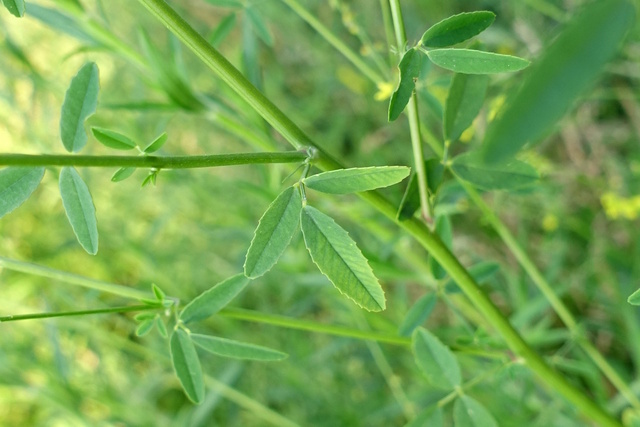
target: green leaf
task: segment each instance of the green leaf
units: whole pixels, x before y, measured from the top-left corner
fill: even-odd
[[[166,326],[164,322],[160,316],[155,317],[155,324],[157,329],[159,333],[163,338],[167,338],[168,336]]]
[[[144,312],[135,315],[134,318],[135,321],[140,322],[151,319],[153,319],[156,317],[156,313]],[[153,300],[154,304],[157,302]]]
[[[160,289],[155,283],[153,284],[152,285],[152,291],[156,297],[159,301],[163,301],[164,300],[166,296],[165,292]]]
[[[232,13],[222,19],[216,28],[211,34],[208,39],[211,45],[217,48],[228,35],[234,27],[236,23],[236,13]]]
[[[94,136],[99,142],[108,147],[120,150],[130,150],[136,148],[137,144],[132,140],[128,137],[122,134],[108,129],[97,127],[92,127],[91,129]]]
[[[172,363],[176,374],[188,398],[195,403],[201,403],[204,397],[204,384],[202,371],[200,363],[195,347],[188,334],[183,329],[176,329],[172,334],[170,340],[170,350]]]
[[[81,25],[68,15],[62,13],[55,9],[40,6],[32,2],[29,3],[28,12],[29,17],[37,19],[54,30],[58,33],[64,33],[81,41],[84,43],[95,45],[100,45],[100,43],[84,29]]]
[[[64,167],[61,171],[59,181],[59,185],[63,203],[68,219],[79,242],[88,254],[96,255],[98,249],[98,233],[95,209],[91,195],[87,186],[74,168],[70,167]]]
[[[36,168],[22,167],[8,167],[0,170],[0,218],[14,210],[27,200],[39,185],[44,175],[45,169],[40,167]]]
[[[400,76],[399,84],[396,90],[392,95],[389,106],[388,115],[388,121],[395,121],[406,107],[414,91],[416,82],[419,77],[422,66],[422,54],[414,48],[406,51],[399,64]]]
[[[141,337],[145,336],[146,335],[150,332],[154,325],[154,319],[149,319],[151,320],[145,320],[139,324],[135,332],[136,336]]]
[[[493,262],[481,262],[472,266],[468,270],[469,273],[477,283],[481,283],[488,279],[500,270],[500,264]],[[461,291],[457,283],[453,279],[449,279],[443,287],[447,293],[456,293]]]
[[[236,341],[223,338],[205,335],[193,334],[191,336],[194,343],[205,350],[214,354],[220,356],[238,359],[244,359],[262,361],[276,361],[286,359],[288,355],[279,351],[265,347],[243,342]]]
[[[398,330],[399,335],[404,336],[410,336],[414,330],[425,322],[431,313],[437,301],[437,294],[431,292],[426,294],[416,301],[414,305],[410,308]]]
[[[495,164],[486,164],[481,161],[481,155],[477,152],[468,152],[454,158],[451,164],[451,170],[459,177],[481,189],[488,190],[511,190],[535,183],[539,178],[537,171],[529,164],[513,159],[506,162]]]
[[[245,11],[246,15],[249,19],[251,23],[253,29],[257,35],[265,44],[269,46],[273,46],[273,38],[265,23],[260,14],[256,12],[254,8],[248,7]]]
[[[302,181],[305,186],[314,190],[332,194],[345,194],[372,190],[396,184],[406,178],[410,172],[410,168],[403,166],[384,166],[380,167],[373,167],[342,169],[320,173],[304,179]]]
[[[243,7],[243,3],[237,0],[205,0],[209,3],[215,6],[222,7],[228,7],[239,8]]]
[[[435,48],[451,46],[460,43],[473,37],[479,34],[487,28],[494,22],[495,14],[489,11],[476,11],[474,12],[462,13],[445,19],[435,24],[424,33],[421,39],[420,44],[427,47]]]
[[[227,279],[217,284],[194,299],[183,309],[180,315],[180,320],[186,323],[203,320],[218,312],[223,308],[241,292],[246,287],[250,280],[243,274],[238,274]]]
[[[97,104],[99,88],[99,73],[97,65],[91,62],[84,65],[73,78],[69,87],[66,92],[61,112],[60,127],[61,138],[64,146],[69,152],[78,152],[86,145],[87,137],[84,127],[84,123],[87,117],[95,112]]]
[[[23,17],[25,13],[25,4],[24,0],[2,0],[4,5],[11,14],[17,17]]]
[[[261,218],[247,253],[244,268],[245,275],[252,279],[262,276],[274,266],[290,242],[298,227],[300,219],[300,212],[302,208],[302,199],[298,187],[290,187],[281,193],[269,206]]]
[[[444,427],[444,419],[442,409],[439,407],[435,407],[424,411],[419,414],[409,423],[403,427]]]
[[[595,2],[591,2],[581,13],[574,17],[553,43],[547,48],[542,50],[542,55],[528,72],[521,87],[510,95],[496,118],[488,127],[482,150],[483,158],[488,162],[498,162],[512,156],[527,142],[533,143],[544,137],[572,105],[578,96],[588,88],[602,71],[606,63],[613,58],[625,35],[634,22],[635,13],[634,8],[629,2],[621,0],[602,0]]]
[[[627,302],[632,305],[640,305],[640,289],[638,289],[629,296]]]
[[[368,262],[346,231],[336,224],[334,220],[311,206],[305,206],[301,212],[301,223],[305,244],[314,262],[323,274],[328,277],[337,289],[361,307],[370,311],[380,311],[385,309],[385,300],[384,293]]]
[[[452,234],[452,227],[450,219],[447,215],[440,215],[436,220],[435,231],[436,233],[447,247],[451,250],[453,237]],[[446,277],[447,273],[437,261],[433,257],[429,257],[428,264],[431,272],[436,279],[440,280]]]
[[[144,153],[147,154],[153,153],[161,149],[168,139],[168,136],[166,132],[164,132],[160,135],[143,150]]]
[[[133,167],[124,167],[119,169],[118,169],[113,175],[111,179],[112,182],[119,182],[124,180],[131,176],[135,171],[137,169]]]
[[[432,62],[440,67],[457,73],[474,74],[489,74],[519,71],[529,66],[530,62],[525,59],[513,56],[468,49],[439,49],[427,52],[428,57]]]
[[[445,106],[443,127],[445,140],[452,141],[457,140],[464,131],[470,126],[482,107],[489,83],[489,77],[485,75],[462,74],[456,73],[452,80]]]
[[[397,219],[403,221],[412,218],[415,213],[420,207],[420,199],[418,182],[416,173],[412,173],[409,182],[402,199],[397,214]],[[424,161],[427,178],[427,185],[430,195],[436,194],[443,177],[444,167],[439,159],[431,158]]]
[[[455,427],[498,427],[498,424],[488,410],[481,404],[468,396],[465,395],[458,397],[454,404],[453,415]]]
[[[436,387],[451,390],[460,385],[462,380],[460,368],[456,358],[449,348],[442,343],[439,339],[423,328],[419,328],[414,331],[412,338],[412,348],[415,360],[418,366],[425,375],[429,383]]]

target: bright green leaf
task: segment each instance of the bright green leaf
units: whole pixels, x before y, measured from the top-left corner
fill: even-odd
[[[491,25],[495,18],[495,13],[488,11],[476,11],[474,12],[462,13],[445,19],[435,24],[424,33],[421,39],[420,44],[427,47],[437,48],[455,45],[471,38],[479,34]]]
[[[216,28],[211,34],[208,39],[211,45],[217,48],[228,35],[234,27],[236,23],[236,13],[232,13],[222,19]]]
[[[513,56],[468,49],[439,49],[429,51],[427,55],[432,62],[440,67],[457,73],[474,74],[489,74],[518,71],[527,67],[530,63],[528,60]]]
[[[493,262],[481,262],[472,266],[468,270],[469,273],[477,283],[481,283],[491,277],[500,270],[500,264]],[[456,293],[461,291],[457,283],[453,279],[449,279],[443,287],[447,293]]]
[[[419,328],[414,331],[412,338],[412,348],[415,360],[418,366],[425,375],[429,383],[436,387],[451,390],[460,385],[462,380],[460,368],[457,360],[455,356],[448,347],[443,344],[440,340],[428,331],[422,328]]]
[[[168,336],[166,326],[163,320],[159,315],[155,319],[155,324],[157,329],[159,333],[163,338],[167,338]]]
[[[452,232],[452,227],[450,219],[447,215],[440,215],[436,220],[435,230],[437,234],[448,248],[451,249],[453,237]],[[440,280],[446,277],[447,273],[437,261],[433,257],[429,257],[428,264],[431,272],[436,279]]]
[[[64,167],[61,171],[59,181],[59,185],[63,203],[68,219],[79,242],[85,250],[90,254],[95,255],[98,250],[98,233],[95,209],[91,195],[87,186],[75,169],[71,167]]]
[[[161,149],[168,139],[168,136],[166,132],[164,132],[160,135],[146,147],[143,151],[144,153],[148,154],[153,153]]]
[[[40,167],[36,168],[22,167],[10,167],[0,170],[0,218],[14,210],[27,200],[40,183],[44,175],[45,169]]]
[[[634,8],[629,2],[621,0],[602,0],[589,3],[582,12],[575,17],[548,48],[542,50],[542,55],[528,72],[521,87],[510,96],[496,118],[488,127],[483,146],[483,159],[488,162],[498,162],[512,156],[527,142],[535,142],[544,137],[571,106],[579,95],[584,92],[602,71],[606,63],[612,59],[625,35],[634,22],[635,13]]]
[[[241,292],[249,283],[249,279],[243,274],[238,274],[227,279],[217,284],[194,299],[190,303],[185,306],[180,315],[180,320],[186,323],[203,320],[218,312],[223,308]]]
[[[194,343],[207,351],[220,356],[238,359],[245,359],[263,361],[276,361],[286,359],[288,355],[279,351],[265,347],[243,342],[236,341],[223,338],[205,335],[194,334],[190,335]]]
[[[140,323],[137,328],[135,332],[136,336],[141,337],[145,336],[146,335],[150,332],[154,325],[154,319],[149,319],[151,320],[146,320]]]
[[[119,169],[113,174],[113,175],[111,179],[112,182],[119,182],[124,180],[128,178],[135,172],[136,168],[132,167],[124,167]]]
[[[408,184],[400,204],[397,214],[397,219],[403,221],[412,218],[414,214],[420,207],[420,199],[418,182],[416,173],[412,173]],[[427,178],[427,186],[430,195],[435,195],[443,178],[444,168],[439,159],[431,158],[424,161]]]
[[[493,417],[485,407],[480,403],[468,396],[464,395],[457,398],[454,404],[453,415],[455,427],[498,427],[497,423]]]
[[[136,148],[137,144],[132,140],[128,137],[122,134],[108,129],[97,127],[92,127],[91,129],[94,136],[99,142],[106,146],[114,149],[123,150],[130,150]]]
[[[437,301],[437,295],[431,291],[430,293],[426,294],[416,301],[414,305],[410,308],[398,330],[399,335],[404,336],[410,336],[414,330],[425,322],[431,313]]]
[[[157,299],[160,301],[164,300],[166,296],[165,292],[160,289],[155,283],[153,284],[152,285],[152,290]]]
[[[176,329],[172,334],[170,340],[170,350],[172,363],[176,374],[188,398],[195,403],[199,403],[203,400],[205,391],[202,371],[200,363],[195,347],[188,334],[183,329]]]
[[[346,231],[336,224],[334,220],[311,206],[305,206],[301,212],[301,225],[306,246],[314,262],[323,274],[328,277],[337,289],[361,307],[370,311],[380,311],[385,309],[385,300],[384,293],[368,262]]]
[[[60,127],[61,138],[64,146],[69,152],[78,152],[86,145],[87,137],[84,127],[84,123],[87,117],[94,113],[97,105],[99,86],[99,73],[97,65],[91,62],[84,65],[73,78],[69,87],[66,92],[61,112]]]
[[[257,278],[269,271],[278,260],[290,242],[298,227],[300,219],[300,211],[302,207],[302,199],[298,187],[290,187],[281,193],[270,205],[261,218],[246,256],[244,267],[245,275],[250,278]]]
[[[17,17],[23,17],[25,13],[25,4],[24,0],[2,0],[4,5],[11,14]]]
[[[140,322],[151,319],[153,319],[156,317],[156,313],[144,312],[135,315],[134,318],[135,321]]]
[[[628,301],[629,304],[636,305],[640,305],[640,289],[638,289],[629,296],[627,301]]]
[[[248,7],[245,11],[246,15],[249,19],[251,23],[253,29],[258,36],[265,44],[269,46],[273,46],[273,37],[268,29],[266,24],[259,13],[252,7]]]
[[[414,91],[416,82],[419,77],[422,66],[422,54],[413,48],[405,53],[399,64],[400,76],[399,84],[396,90],[392,95],[389,106],[388,115],[388,121],[395,121],[406,107]]]
[[[454,158],[451,164],[451,170],[458,176],[468,182],[481,189],[488,190],[511,190],[535,183],[539,178],[537,171],[529,164],[513,159],[507,162],[496,164],[489,164],[483,163],[480,159],[480,155],[476,152],[468,152]]]
[[[409,423],[403,427],[444,427],[444,422],[443,411],[439,406],[434,408],[425,410],[419,414]]]
[[[489,77],[485,75],[462,74],[456,73],[452,80],[445,106],[443,127],[445,140],[452,141],[457,140],[464,131],[470,126],[482,107],[489,82]]]
[[[384,166],[380,167],[373,167],[342,169],[320,173],[304,179],[302,181],[306,187],[314,190],[332,194],[345,194],[372,190],[396,184],[406,178],[410,172],[410,168],[403,166]]]

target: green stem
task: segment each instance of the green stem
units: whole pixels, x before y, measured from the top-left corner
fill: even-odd
[[[237,165],[275,163],[294,163],[304,161],[308,155],[304,152],[287,152],[243,153],[191,156],[111,156],[65,155],[38,155],[16,154],[0,154],[0,165],[13,166],[67,166],[90,167],[132,167],[166,169],[177,169],[204,168]]]
[[[575,405],[587,416],[605,426],[620,426],[617,421],[549,366],[523,339],[439,238],[430,231],[424,223],[415,219],[400,222],[396,220],[396,207],[377,192],[366,192],[358,195],[410,234],[431,254],[459,285],[476,307],[501,335],[510,348],[524,359],[528,365],[548,387],[559,392]],[[313,164],[324,170],[340,168],[341,164],[329,156],[280,110],[259,91],[230,63],[185,21],[163,0],[138,0],[144,5],[175,35],[224,81],[228,84],[277,130],[288,141],[297,149],[303,146],[313,146],[318,149],[320,159]]]
[[[137,311],[146,311],[162,309],[165,308],[160,305],[156,306],[150,305],[136,305],[134,306],[130,306],[116,307],[101,309],[62,312],[40,313],[17,315],[0,316],[0,323],[7,322],[26,320],[50,318],[65,317],[79,316],[112,313],[121,313]]]

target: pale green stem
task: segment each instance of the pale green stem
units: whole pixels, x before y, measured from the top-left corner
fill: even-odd
[[[380,6],[387,43],[387,46],[392,46],[394,42],[394,35],[393,26],[390,14],[389,5],[388,0],[380,0]],[[396,57],[389,48],[389,58],[391,65],[396,61]]]
[[[27,320],[52,318],[67,317],[114,313],[137,312],[164,309],[164,306],[160,305],[152,306],[154,305],[138,305],[134,306],[112,307],[111,308],[60,312],[40,313],[0,316],[0,323]]]

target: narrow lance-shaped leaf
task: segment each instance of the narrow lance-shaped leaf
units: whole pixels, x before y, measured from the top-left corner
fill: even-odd
[[[412,348],[415,360],[418,366],[425,375],[429,383],[436,387],[451,390],[460,385],[462,380],[460,368],[457,360],[455,356],[448,347],[443,344],[438,338],[423,328],[419,328],[414,331],[412,338]]]
[[[402,198],[397,214],[398,220],[403,221],[412,218],[417,210],[420,208],[420,197],[416,174],[412,172],[409,183]],[[443,177],[444,167],[439,159],[431,158],[424,161],[427,178],[428,191],[431,196],[436,194]]]
[[[406,178],[410,172],[410,168],[403,166],[384,166],[380,167],[371,167],[343,169],[320,173],[304,179],[302,182],[307,187],[314,190],[332,194],[345,194],[372,190],[396,184]]]
[[[238,0],[205,0],[209,3],[215,6],[224,7],[240,8],[243,7],[243,3]]]
[[[256,278],[264,274],[272,268],[280,257],[290,242],[298,227],[300,219],[300,211],[302,207],[302,200],[298,186],[287,189],[281,193],[267,209],[260,220],[247,254],[244,266],[245,275],[250,278]]]
[[[469,49],[438,49],[427,52],[429,59],[435,64],[442,68],[459,73],[470,74],[489,74],[519,71],[529,66],[530,62],[525,59],[509,55],[505,55]]]
[[[23,17],[25,13],[25,0],[2,0],[4,5],[11,14],[17,17]]]
[[[384,293],[367,260],[345,230],[336,224],[334,220],[311,206],[305,206],[301,213],[301,225],[306,246],[314,262],[323,274],[328,277],[335,287],[362,308],[371,311],[382,311],[385,307],[385,300]]]
[[[451,46],[460,43],[473,37],[479,34],[487,28],[494,22],[495,14],[489,11],[476,11],[474,12],[462,13],[445,19],[435,24],[424,33],[421,39],[420,44],[427,47],[437,48]]]
[[[468,396],[464,395],[455,400],[453,412],[454,424],[455,427],[498,427],[498,424],[488,410],[480,403]]]
[[[263,361],[278,361],[287,358],[287,354],[281,352],[276,350],[261,346],[243,342],[212,336],[196,334],[191,334],[191,338],[195,344],[207,351],[219,356],[240,359]]]
[[[208,39],[211,45],[217,48],[228,35],[234,27],[236,22],[236,13],[231,13],[222,20],[211,34]]]
[[[161,149],[167,141],[168,140],[168,136],[166,132],[164,132],[160,135],[146,147],[143,151],[146,155],[147,154],[153,153]]]
[[[400,79],[398,87],[392,95],[389,106],[388,117],[388,121],[395,121],[406,107],[412,95],[415,88],[415,84],[420,74],[422,63],[422,54],[416,48],[412,48],[405,53],[398,66],[400,71]]]
[[[171,334],[170,343],[170,350],[172,363],[176,374],[188,398],[195,403],[199,403],[203,400],[205,391],[202,371],[199,359],[194,345],[187,332],[181,329],[177,329]]]
[[[61,171],[59,180],[59,184],[62,200],[68,219],[79,242],[85,250],[90,254],[95,255],[98,250],[98,233],[95,209],[91,195],[87,186],[75,169],[71,167],[64,167]]]
[[[440,215],[436,220],[435,230],[437,234],[448,248],[451,249],[453,237],[451,221],[447,215]],[[447,273],[441,265],[432,257],[429,257],[428,264],[431,272],[436,279],[440,280],[446,277]]]
[[[73,78],[69,87],[66,93],[61,112],[60,127],[61,137],[64,147],[70,152],[78,152],[86,145],[87,137],[84,127],[84,123],[87,117],[94,113],[96,109],[99,89],[99,73],[97,65],[91,62],[84,65]]]
[[[529,71],[520,88],[511,95],[495,119],[488,127],[483,146],[483,156],[486,161],[498,162],[512,156],[527,142],[535,142],[547,134],[553,126],[565,113],[577,98],[595,79],[602,71],[606,63],[612,59],[625,35],[634,22],[635,13],[634,8],[629,2],[622,0],[602,0],[589,3],[581,13],[574,17],[568,25],[548,48],[542,50],[542,55]]]
[[[28,8],[28,13],[29,17],[37,19],[54,30],[58,33],[64,33],[79,40],[84,44],[96,46],[102,45],[98,41],[85,30],[80,23],[69,15],[60,12],[56,9],[43,7],[30,1]]]
[[[9,167],[0,170],[0,218],[11,212],[25,202],[35,190],[43,178],[45,169],[41,168],[15,167]]]
[[[444,418],[442,408],[436,407],[424,411],[419,414],[409,423],[403,427],[444,427]]]
[[[500,266],[498,263],[492,262],[481,262],[470,267],[468,271],[475,281],[480,284],[491,277],[500,270]],[[446,293],[457,293],[462,291],[459,286],[453,279],[449,279],[443,287]]]
[[[456,73],[453,77],[445,107],[443,127],[445,140],[452,141],[457,140],[464,131],[470,126],[482,107],[488,86],[489,82],[489,77],[485,75],[462,74]]]
[[[259,13],[252,7],[248,7],[245,11],[247,17],[248,17],[255,32],[258,36],[265,44],[269,46],[273,46],[273,37],[268,29],[266,24]]]
[[[529,164],[513,159],[506,162],[491,164],[487,164],[482,162],[480,154],[476,152],[468,152],[454,158],[451,164],[451,169],[456,175],[475,186],[482,189],[489,190],[509,190],[518,188],[535,183],[539,178],[537,171]]]
[[[638,289],[629,296],[627,301],[628,301],[629,304],[634,305],[640,305],[640,289]]]
[[[107,129],[98,127],[92,127],[91,129],[94,136],[99,142],[106,146],[110,148],[121,150],[130,150],[136,148],[137,144],[127,136],[122,134],[118,132]]]
[[[135,172],[136,168],[132,167],[124,167],[119,169],[113,174],[113,175],[111,179],[112,182],[119,182],[124,180],[128,178]]]
[[[222,309],[242,291],[249,283],[249,279],[243,274],[238,274],[219,283],[201,294],[184,307],[180,315],[180,320],[186,323],[202,320],[216,313]]]
[[[404,336],[410,336],[414,330],[425,322],[431,313],[437,301],[437,293],[431,292],[426,294],[417,300],[407,313],[403,321],[398,330],[399,335]]]

